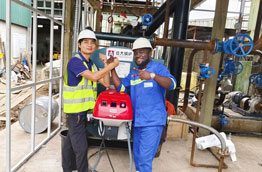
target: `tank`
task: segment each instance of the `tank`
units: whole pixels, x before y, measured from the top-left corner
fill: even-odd
[[[36,99],[36,105],[35,124],[35,133],[41,133],[44,131],[48,128],[48,111],[49,97],[47,96],[43,96]],[[26,132],[31,133],[31,122],[32,106],[32,102],[22,108],[19,114],[19,123],[20,125]],[[52,107],[51,116],[51,122],[54,120],[58,113],[58,108],[59,108],[58,104],[56,100],[52,98],[52,104],[51,109]]]

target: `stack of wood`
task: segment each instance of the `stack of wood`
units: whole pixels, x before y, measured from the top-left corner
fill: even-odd
[[[17,73],[19,73],[23,76],[25,77],[21,79],[31,79],[30,71],[27,69],[26,68],[22,62],[18,61],[17,61],[15,65],[12,66],[12,70]]]

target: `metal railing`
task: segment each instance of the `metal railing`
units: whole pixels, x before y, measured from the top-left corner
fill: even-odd
[[[61,126],[61,122],[62,88],[63,80],[62,76],[63,68],[62,64],[60,68],[60,73],[59,77],[53,77],[52,73],[53,63],[53,53],[54,27],[54,23],[55,23],[61,26],[61,63],[63,60],[63,52],[64,30],[64,21],[65,1],[63,0],[63,6],[62,23],[54,18],[54,1],[51,1],[51,15],[46,14],[43,12],[37,9],[37,0],[33,0],[33,7],[19,0],[12,0],[14,2],[19,5],[32,11],[33,13],[33,30],[32,28],[33,36],[33,43],[32,50],[33,48],[32,65],[33,66],[32,73],[32,83],[12,88],[11,85],[11,34],[11,0],[10,0],[6,0],[6,50],[6,172],[16,171],[45,144],[60,130]],[[11,167],[12,158],[11,155],[11,92],[31,87],[32,87],[32,103],[31,126],[31,147],[30,152],[26,155],[14,165]],[[49,79],[42,81],[37,82],[36,77],[37,47],[37,15],[45,16],[46,18],[50,20],[50,46],[49,55],[50,62],[49,75]],[[48,82],[49,84],[49,93],[48,116],[48,122],[47,137],[43,140],[37,145],[35,145],[35,133],[36,99],[36,86]],[[59,80],[59,107],[58,122],[58,126],[55,130],[51,131],[51,121],[52,89],[52,81]]]

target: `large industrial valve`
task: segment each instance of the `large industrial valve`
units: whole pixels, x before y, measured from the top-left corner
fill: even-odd
[[[223,42],[219,42],[217,38],[216,43],[216,48],[215,53],[220,52],[224,52],[227,54],[233,55],[239,57],[243,57],[247,55],[252,51],[253,47],[253,41],[251,37],[249,35],[245,34],[238,34],[232,39],[227,40]]]
[[[262,73],[258,74],[260,73],[254,73],[256,74],[251,74],[249,78],[249,82],[254,85],[256,85],[260,88],[262,88]]]
[[[200,68],[200,74],[199,78],[203,78],[201,79],[207,78],[211,78],[215,73],[215,69],[212,67],[210,67],[206,65],[200,65],[201,70]]]
[[[222,75],[227,76],[233,75],[237,75],[243,71],[243,64],[241,62],[228,59],[226,59],[224,65],[224,72],[223,70]]]
[[[145,26],[150,26],[152,24],[153,20],[153,16],[150,14],[144,14],[142,17],[142,25]]]

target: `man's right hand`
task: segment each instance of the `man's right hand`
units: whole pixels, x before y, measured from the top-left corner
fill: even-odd
[[[115,57],[113,60],[115,60],[113,62],[115,65],[116,68],[119,64],[119,62],[118,58]]]

